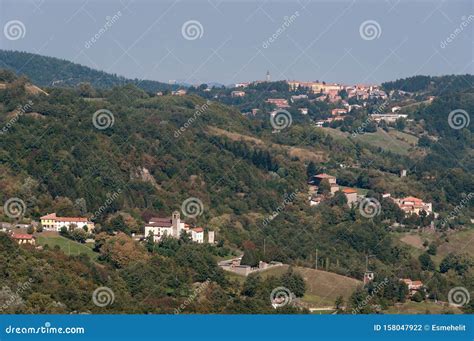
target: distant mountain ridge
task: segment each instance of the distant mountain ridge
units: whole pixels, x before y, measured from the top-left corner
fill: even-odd
[[[96,70],[82,65],[58,58],[45,56],[26,52],[14,51],[0,50],[0,67],[9,69],[20,75],[25,75],[34,83],[40,86],[47,87],[74,87],[81,83],[90,83],[93,87],[98,88],[105,89],[128,84],[133,84],[146,91],[154,93],[158,91],[171,90],[177,89],[179,85],[149,80],[129,79],[118,75]]]

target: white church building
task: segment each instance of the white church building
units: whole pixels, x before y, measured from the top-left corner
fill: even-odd
[[[145,225],[145,237],[148,237],[151,233],[155,242],[159,242],[164,235],[169,236],[175,238],[179,238],[183,231],[190,235],[191,239],[195,242],[200,243],[204,243],[204,232],[203,228],[199,227],[192,228],[183,221],[181,221],[179,211],[174,211],[171,217],[165,218],[154,217],[150,219],[149,223]]]

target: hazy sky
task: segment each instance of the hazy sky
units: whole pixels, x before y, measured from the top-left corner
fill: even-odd
[[[441,75],[446,74],[473,73],[474,1],[305,1],[226,1],[208,0],[158,1],[130,0],[114,1],[84,0],[78,1],[0,0],[1,48],[26,51],[62,58],[95,68],[130,77],[164,81],[175,80],[196,83],[217,81],[225,84],[265,78],[266,70],[270,71],[272,79],[322,80],[347,83],[377,83],[417,74]],[[94,36],[98,37],[95,42],[90,41]]]

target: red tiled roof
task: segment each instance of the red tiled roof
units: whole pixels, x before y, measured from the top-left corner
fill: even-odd
[[[60,217],[56,216],[56,213],[52,213],[41,217],[40,219],[45,220],[51,220],[67,222],[88,222],[88,220],[87,218],[77,217]]]
[[[147,226],[158,227],[171,227],[172,225],[172,219],[170,218],[166,218],[152,217],[147,225]]]
[[[422,201],[421,199],[414,197],[406,197],[401,200],[406,201],[408,201],[417,203],[421,203]]]
[[[314,176],[317,178],[336,178],[333,176],[329,175],[325,173],[322,173]]]
[[[199,227],[197,227],[193,229],[193,231],[198,233],[203,232],[203,228]]]
[[[56,221],[73,222],[88,222],[88,220],[87,218],[77,217],[56,217]]]
[[[56,219],[56,215],[55,213],[52,213],[48,214],[44,216],[43,216],[39,219],[45,219],[52,220]]]
[[[356,190],[352,188],[344,188],[342,191],[345,193],[349,194],[352,193],[357,193],[357,190]]]
[[[14,233],[13,235],[12,233],[12,238],[17,239],[32,239],[33,237],[33,235],[29,234],[22,234]]]
[[[156,217],[152,217],[151,219],[150,217],[150,222],[162,223],[167,222],[171,223],[172,221],[172,219],[170,218],[164,218]]]

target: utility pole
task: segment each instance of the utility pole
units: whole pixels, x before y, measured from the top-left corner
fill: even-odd
[[[266,238],[264,238],[263,243],[263,253],[265,257],[266,249]]]
[[[318,249],[316,249],[316,254],[315,267],[316,271],[318,268]]]

